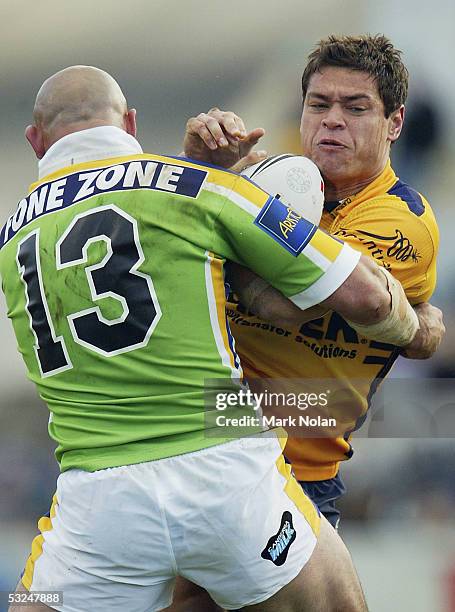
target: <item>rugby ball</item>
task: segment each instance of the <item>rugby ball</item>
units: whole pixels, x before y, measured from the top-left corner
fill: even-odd
[[[285,204],[290,207],[303,217],[318,226],[322,215],[324,200],[324,182],[317,166],[309,159],[303,156],[291,154],[283,154],[276,156],[270,157],[245,169],[241,174],[249,178],[264,190],[279,199]]]

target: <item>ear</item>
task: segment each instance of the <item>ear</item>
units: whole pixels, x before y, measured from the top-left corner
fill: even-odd
[[[402,104],[397,110],[393,111],[389,117],[388,140],[392,143],[396,141],[399,137],[401,133],[403,125],[405,113],[405,108]]]
[[[25,136],[28,141],[32,147],[38,159],[41,159],[44,155],[46,151],[45,149],[43,135],[41,129],[34,125],[28,125],[25,130]]]
[[[136,115],[136,109],[130,109],[127,113],[124,118],[125,128],[126,132],[134,137],[136,137],[137,132]]]

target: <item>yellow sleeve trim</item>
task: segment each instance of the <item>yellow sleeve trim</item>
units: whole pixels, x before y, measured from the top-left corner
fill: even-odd
[[[332,263],[336,260],[340,253],[343,248],[344,244],[335,239],[321,230],[316,232],[311,239],[310,244],[312,246],[327,259]]]
[[[232,192],[241,196],[247,199],[258,207],[258,209],[262,208],[267,201],[269,199],[270,195],[257,186],[241,176],[240,179],[235,181],[232,187]]]

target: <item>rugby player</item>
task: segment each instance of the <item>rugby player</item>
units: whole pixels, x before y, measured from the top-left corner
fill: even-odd
[[[223,269],[226,258],[246,267],[276,287],[264,307],[255,283],[238,284],[240,293],[262,317],[288,313],[290,323],[303,320],[301,310],[319,303],[342,313],[354,327],[376,336],[379,328],[391,341],[414,350],[434,341],[405,298],[401,285],[367,258],[303,220],[298,222],[289,241],[271,238],[275,225],[290,212],[285,205],[238,175],[179,159],[143,153],[136,137],[136,112],[128,107],[120,87],[110,75],[94,67],[74,66],[56,73],[42,84],[34,106],[34,124],[26,128],[26,136],[39,160],[39,177],[0,232],[0,272],[10,318],[30,377],[50,409],[49,433],[58,443],[56,454],[61,470],[49,515],[42,518],[17,593],[63,592],[63,602],[46,596],[22,607],[18,598],[9,610],[113,611],[144,612],[169,606],[176,574],[201,585],[225,609],[328,611],[338,609],[366,610],[366,605],[348,553],[339,538],[301,490],[283,459],[279,435],[259,428],[256,435],[234,440],[214,424],[215,406],[204,407],[205,379],[222,379],[221,392],[236,392],[242,373],[226,323]],[[255,406],[245,406],[235,414],[251,414]],[[265,205],[272,215],[260,216]]]
[[[399,138],[403,123],[409,76],[399,53],[384,36],[332,36],[321,41],[310,56],[302,78],[303,108],[301,124],[302,152],[317,164],[325,180],[325,204],[320,226],[375,260],[400,280],[410,301],[424,311],[436,285],[436,260],[439,238],[436,222],[428,200],[395,176],[390,163],[390,145]],[[345,430],[355,430],[364,417],[378,380],[385,376],[401,352],[397,347],[378,339],[367,342],[335,311],[305,324],[286,335],[273,334],[264,326],[253,325],[257,320],[237,310],[231,312],[231,324],[245,371],[251,378],[335,378],[345,380],[350,393],[352,418]],[[185,155],[223,165],[233,165],[265,132],[260,129],[254,130],[242,141],[238,135],[245,133],[243,121],[233,113],[214,110],[189,120],[185,140]],[[354,453],[348,440],[341,436],[336,439],[289,439],[285,454],[291,459],[299,480],[322,482],[339,494],[343,486],[338,476],[339,463]],[[431,352],[404,353],[407,357],[424,358],[431,356]],[[248,162],[259,161],[266,153],[251,153]],[[337,510],[327,507],[327,517],[337,519]],[[312,492],[314,501],[320,503],[317,492]],[[436,308],[431,314],[441,316]]]
[[[324,178],[326,200],[320,226],[368,256],[400,280],[411,303],[424,313],[436,284],[436,261],[439,237],[435,218],[427,200],[395,175],[390,163],[390,146],[399,138],[403,124],[408,84],[408,73],[399,53],[385,36],[333,36],[321,41],[310,55],[302,77],[303,107],[301,122],[302,153],[317,164]],[[305,379],[333,379],[344,388],[343,405],[331,407],[331,412],[344,420],[344,429],[338,437],[295,437],[288,440],[285,451],[302,486],[333,526],[337,526],[340,514],[334,503],[346,490],[338,472],[340,462],[350,458],[354,452],[348,437],[364,420],[372,397],[380,381],[387,375],[402,350],[379,335],[373,340],[368,340],[334,310],[301,325],[286,328],[284,333],[275,333],[275,327],[265,324],[238,305],[232,304],[228,310],[232,330],[245,373],[254,389],[286,392],[286,386],[279,381],[272,385],[270,379],[302,379],[301,391],[312,391],[311,383],[305,384]],[[265,132],[260,128],[247,133],[242,119],[233,113],[214,109],[188,121],[184,144],[185,155],[227,167],[243,159],[235,168],[262,160],[267,153],[250,151]],[[435,349],[444,330],[440,311],[434,309],[429,316],[435,316]],[[403,353],[409,358],[431,357],[432,351]],[[260,379],[268,379],[263,386]]]

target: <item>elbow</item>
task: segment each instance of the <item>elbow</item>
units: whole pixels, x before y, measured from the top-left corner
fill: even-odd
[[[362,256],[353,272],[340,287],[324,304],[337,311],[345,318],[360,324],[373,324],[384,320],[391,311],[391,298],[387,286],[387,281],[376,263],[366,256]]]
[[[361,264],[363,267],[363,274],[361,280],[362,288],[360,292],[361,298],[358,307],[358,316],[362,317],[363,321],[358,321],[373,324],[383,321],[389,314],[391,310],[391,296],[389,292],[385,278],[378,265],[373,261],[366,257],[362,257]]]
[[[361,304],[358,306],[359,310],[359,314],[363,320],[358,322],[372,323],[371,324],[382,322],[389,314],[391,309],[391,299],[386,287],[377,285],[372,283],[369,288],[365,288],[365,292],[362,297]]]

